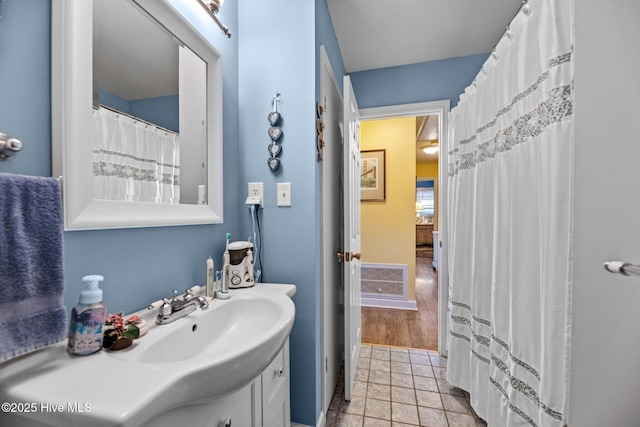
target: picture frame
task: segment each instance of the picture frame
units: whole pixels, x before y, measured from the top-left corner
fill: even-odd
[[[382,202],[386,201],[386,150],[371,150],[361,151],[361,201],[373,201]]]

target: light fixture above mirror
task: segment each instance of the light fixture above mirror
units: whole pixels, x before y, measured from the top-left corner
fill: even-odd
[[[213,19],[220,28],[227,38],[231,38],[231,34],[228,28],[217,18],[216,14],[218,13],[224,2],[224,0],[197,0],[205,9]]]

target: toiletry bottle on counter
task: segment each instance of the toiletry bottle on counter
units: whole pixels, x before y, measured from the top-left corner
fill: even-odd
[[[102,349],[103,332],[103,327],[107,312],[106,308],[102,303],[102,291],[99,287],[99,282],[105,279],[99,275],[90,275],[81,278],[86,284],[86,288],[81,292],[78,305],[72,309],[71,317],[69,325],[69,333],[67,351],[68,353],[78,355],[86,355],[94,353]]]
[[[214,279],[214,262],[210,255],[206,262],[206,271],[207,275],[206,280],[206,297],[214,298],[215,294]]]

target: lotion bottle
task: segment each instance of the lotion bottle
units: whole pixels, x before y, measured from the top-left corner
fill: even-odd
[[[79,304],[72,309],[71,318],[69,324],[69,333],[67,351],[68,353],[78,355],[86,355],[94,353],[100,350],[102,346],[104,324],[107,313],[107,309],[102,303],[102,297],[103,293],[99,286],[99,282],[104,280],[104,277],[99,275],[91,275],[81,278],[86,285],[86,289],[80,292]]]

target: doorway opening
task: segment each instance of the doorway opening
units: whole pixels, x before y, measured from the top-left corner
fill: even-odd
[[[447,238],[441,231],[446,220],[446,181],[438,178],[446,174],[446,121],[449,108],[449,101],[434,102],[367,109],[361,109],[362,126],[361,141],[363,151],[378,149],[385,147],[367,146],[366,128],[370,122],[404,119],[413,124],[412,147],[400,160],[396,157],[401,155],[397,148],[399,134],[395,132],[388,138],[386,157],[386,198],[382,203],[363,201],[362,211],[363,263],[363,282],[365,278],[365,269],[367,258],[367,234],[392,234],[392,240],[404,240],[405,250],[405,264],[411,263],[413,268],[412,289],[408,293],[414,308],[396,303],[366,306],[363,301],[362,314],[362,341],[369,344],[435,350],[446,356],[446,323],[447,277],[438,271],[446,271],[446,254],[442,253],[442,243]],[[390,230],[397,226],[406,231],[386,231],[374,223],[373,228],[365,217],[369,208],[374,215],[382,212],[384,204],[393,205],[399,197],[404,197],[405,210],[402,218],[383,216]],[[383,252],[382,256],[396,256],[400,251],[394,242],[387,241],[377,247]],[[409,178],[395,175],[393,162],[399,162],[400,168],[409,169],[409,163],[415,161],[415,170]],[[398,180],[404,180],[409,191],[405,195],[394,186]],[[435,154],[425,155],[423,150],[432,152],[434,147],[440,148]],[[428,127],[431,135],[426,136]],[[379,257],[376,262],[384,262]]]

